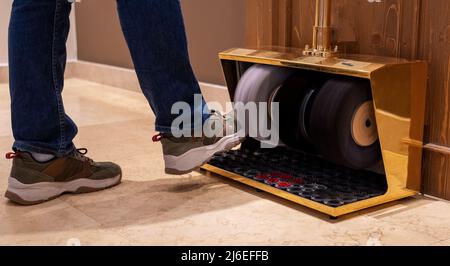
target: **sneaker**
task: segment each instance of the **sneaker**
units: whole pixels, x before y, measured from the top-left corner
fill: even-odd
[[[118,165],[108,162],[98,163],[85,156],[87,149],[79,149],[67,156],[53,159],[47,162],[39,162],[34,159],[30,153],[26,152],[7,153],[6,159],[13,159],[13,164],[10,176],[8,182],[8,188],[6,192],[5,197],[18,204],[23,205],[33,205],[54,199],[65,193],[73,193],[77,194],[98,191],[118,185],[121,181],[122,174],[121,169]]]
[[[232,123],[233,128],[230,129],[230,124],[227,117],[222,115],[218,112],[213,112],[211,118],[207,121],[215,121],[219,120],[222,125],[221,132],[223,137],[218,136],[208,137],[204,135],[201,137],[183,137],[177,138],[169,134],[159,134],[153,137],[153,142],[161,142],[163,151],[165,166],[165,171],[167,174],[180,175],[189,173],[199,168],[213,157],[217,153],[231,150],[233,148],[241,143],[243,139],[239,137],[236,128],[236,124]],[[232,134],[226,135],[227,132],[235,132]]]

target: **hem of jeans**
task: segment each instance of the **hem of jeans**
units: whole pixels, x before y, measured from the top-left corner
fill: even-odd
[[[175,127],[161,126],[155,126],[155,130],[160,133],[165,133],[170,134],[174,131],[179,131],[180,129]],[[200,125],[194,125],[190,127],[193,130],[197,129]],[[202,123],[201,128],[203,131],[203,125]]]
[[[62,157],[66,156],[71,153],[75,150],[75,146],[73,144],[71,149],[63,152],[47,148],[41,147],[37,147],[37,146],[18,141],[15,141],[13,145],[13,150],[17,150],[29,152],[34,152],[38,153],[51,154],[58,157]]]
[[[172,131],[178,131],[179,129],[179,128],[168,126],[155,125],[155,130],[158,132],[168,134],[172,133]],[[200,127],[203,133],[203,126],[208,119],[210,118],[211,114],[204,114],[202,117],[202,122],[193,124],[191,124],[191,129],[195,130],[196,129]]]
[[[172,127],[162,126],[160,126],[156,125],[155,128],[156,131],[162,133],[171,133],[172,131]]]

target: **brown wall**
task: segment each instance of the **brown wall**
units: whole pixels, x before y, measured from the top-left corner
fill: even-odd
[[[77,33],[78,55],[78,59],[93,62],[129,68],[133,68],[130,55],[128,49],[121,31],[116,8],[115,0],[104,0],[98,1],[92,0],[88,0],[75,4]]]
[[[197,77],[200,81],[220,84],[224,83],[220,66],[217,55],[219,51],[234,47],[243,46],[245,42],[245,32],[242,26],[245,22],[245,1],[239,0],[181,0],[189,43],[191,61]],[[78,42],[78,58],[82,60],[129,68],[133,67],[130,56],[121,32],[116,9],[115,0],[104,0],[100,1],[88,0],[78,4],[76,9]]]
[[[0,0],[0,67],[8,64],[8,29],[9,23],[12,4],[14,0]],[[67,43],[67,57],[68,61],[77,59],[76,49],[75,32],[74,28],[71,28],[68,38]],[[70,19],[73,23],[74,17],[72,13]]]
[[[442,198],[450,199],[450,156],[444,153],[450,152],[450,12],[450,0],[384,0],[380,3],[369,4],[367,0],[333,0],[333,24],[339,26],[335,33],[337,43],[341,41],[348,51],[366,54],[381,55],[425,60],[429,62],[429,90],[427,99],[426,142],[442,145],[442,153],[426,151],[424,161],[424,192]],[[312,42],[312,31],[315,0],[247,0],[247,42],[250,46],[267,45],[281,45],[301,47]]]

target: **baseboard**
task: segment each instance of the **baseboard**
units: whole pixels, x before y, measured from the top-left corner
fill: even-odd
[[[68,65],[66,69],[66,78],[78,78],[110,86],[126,89],[126,90],[139,91],[140,89],[139,83],[136,75],[134,71],[130,69],[123,68],[106,65],[95,63],[82,61],[78,61]]]
[[[110,86],[121,88],[128,90],[139,92],[141,91],[140,86],[135,71],[130,69],[95,63],[83,61],[78,61],[76,62],[69,63],[66,69],[66,78],[78,78]],[[229,101],[229,95],[225,86],[218,85],[204,82],[199,82],[199,84],[207,102],[218,102],[222,105],[225,105],[225,102]]]
[[[444,202],[450,203],[450,200],[449,199],[441,198],[434,196],[426,194],[423,194],[423,196],[432,200]]]
[[[130,69],[95,63],[77,60],[68,61],[66,65],[65,78],[77,78],[115,87],[138,92],[141,91],[140,86],[135,71]],[[224,106],[230,100],[228,92],[225,86],[203,82],[199,82],[203,94],[207,102],[217,102]],[[8,83],[8,65],[0,66],[0,83]]]
[[[450,147],[436,144],[429,143],[429,144],[424,145],[424,149],[430,151],[437,153],[439,153],[443,155],[449,156],[450,154]]]
[[[0,64],[0,83],[8,83],[9,81],[9,69],[8,64]],[[70,70],[73,66],[77,64],[77,61],[75,60],[68,60],[66,66],[66,73],[65,77],[68,78],[70,78]]]

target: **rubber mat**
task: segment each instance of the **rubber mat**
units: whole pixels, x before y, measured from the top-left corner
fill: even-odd
[[[216,167],[265,184],[298,196],[324,204],[331,207],[337,207],[383,195],[387,192],[386,176],[367,171],[355,170],[336,165],[310,154],[284,147],[279,147],[275,149],[242,149],[216,155],[212,159],[209,164]]]

